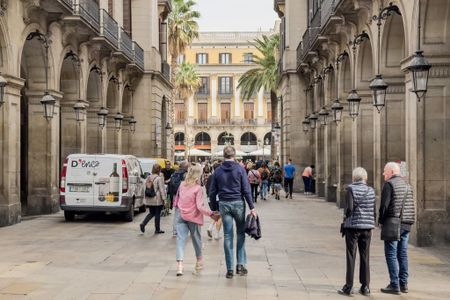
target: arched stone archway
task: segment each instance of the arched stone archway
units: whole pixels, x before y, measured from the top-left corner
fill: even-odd
[[[91,66],[87,83],[86,99],[89,106],[87,110],[87,119],[86,142],[86,149],[87,153],[102,153],[102,133],[98,123],[98,113],[103,105],[103,101],[102,90],[103,87],[102,82],[102,77],[99,70],[95,64]]]
[[[119,141],[121,134],[121,130],[116,130],[115,125],[115,120],[114,118],[119,111],[119,100],[118,98],[119,86],[115,78],[116,77],[111,77],[108,82],[106,104],[107,102],[107,108],[109,111],[106,127],[106,153],[119,153]]]
[[[225,136],[230,136],[229,141],[231,146],[235,144],[235,140],[233,135],[231,133],[223,132],[218,136],[217,141],[217,145],[222,146],[226,145],[227,140],[226,140]]]
[[[199,132],[195,137],[195,148],[205,150],[211,150],[211,138],[209,134],[205,132]]]
[[[46,90],[46,70],[48,81],[54,76],[53,61],[49,47],[48,69],[45,63],[45,51],[43,45],[36,37],[31,40],[31,36],[24,43],[21,55],[20,70],[20,75],[25,81],[25,85],[21,92],[20,117],[20,194],[22,209],[22,214],[39,214],[56,212],[59,208],[59,156],[59,105],[56,103],[54,118],[48,121],[44,118],[42,106],[40,102]],[[61,96],[53,91],[49,91],[56,99]]]

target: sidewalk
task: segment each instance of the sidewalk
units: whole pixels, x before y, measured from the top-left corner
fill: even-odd
[[[186,246],[185,276],[176,277],[175,240],[171,233],[172,216],[162,218],[162,229],[166,230],[166,234],[154,236],[152,221],[147,227],[147,231],[143,236],[137,226],[145,215],[139,214],[133,223],[123,223],[118,216],[90,216],[67,224],[61,213],[31,219],[14,226],[0,228],[0,299],[190,299],[194,300],[215,299],[237,300],[242,299],[346,299],[335,292],[344,284],[345,270],[345,244],[339,233],[339,226],[342,212],[332,204],[317,198],[308,198],[296,193],[293,200],[277,200],[258,201],[257,209],[261,217],[263,238],[257,242],[247,238],[248,276],[226,279],[222,241],[209,240],[203,227],[205,267],[200,275],[192,275],[195,261],[191,242]],[[450,266],[449,255],[433,249],[410,247],[410,294],[398,296],[380,294],[379,289],[388,283],[388,275],[378,229],[373,234],[371,253],[372,299],[450,299]],[[359,286],[357,271],[355,277],[355,291]],[[368,299],[356,293],[354,299]]]

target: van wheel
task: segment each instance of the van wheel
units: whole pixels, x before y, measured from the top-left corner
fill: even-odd
[[[66,221],[68,222],[73,221],[75,217],[75,213],[71,211],[64,211],[64,216]]]
[[[145,205],[141,205],[143,206],[139,207],[139,212],[141,213],[145,213],[146,212],[146,208]]]
[[[124,220],[128,222],[132,222],[134,218],[134,205],[132,204],[127,212],[125,212],[123,216],[124,216]]]

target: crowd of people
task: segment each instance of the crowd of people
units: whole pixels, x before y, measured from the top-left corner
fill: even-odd
[[[246,267],[247,259],[245,245],[246,208],[250,209],[250,214],[257,218],[255,206],[259,199],[266,201],[271,193],[279,201],[283,184],[286,198],[292,199],[294,179],[296,175],[296,169],[289,158],[282,169],[278,161],[238,161],[235,156],[235,150],[231,145],[224,148],[224,160],[204,163],[205,164],[181,162],[175,171],[168,160],[163,170],[158,164],[153,166],[152,173],[146,180],[145,204],[149,207],[149,213],[140,225],[140,229],[144,234],[147,223],[153,218],[155,219],[155,234],[165,233],[160,227],[160,216],[167,198],[168,208],[174,210],[173,233],[176,238],[177,277],[183,275],[184,250],[187,239],[190,233],[196,257],[195,272],[199,272],[203,267],[201,228],[205,216],[212,218],[207,230],[208,238],[219,240],[221,227],[223,227],[224,245],[223,243],[226,266],[226,277],[231,279],[235,275],[245,275],[249,272]],[[408,293],[408,257],[407,252],[409,233],[415,219],[415,212],[412,188],[400,175],[400,167],[397,163],[391,162],[385,165],[383,176],[385,180],[381,195],[381,202],[378,213],[378,223],[381,228],[381,238],[384,242],[384,252],[391,282],[380,292],[392,294]],[[376,202],[374,189],[367,185],[367,171],[359,166],[352,173],[352,182],[346,189],[343,221],[341,225],[341,232],[346,244],[346,284],[337,292],[350,297],[353,293],[353,282],[356,254],[359,249],[360,263],[360,293],[366,296],[370,294],[370,248],[372,232],[376,225]],[[304,168],[302,175],[306,195],[314,193],[314,165]],[[235,231],[237,242],[234,252],[234,239]],[[209,205],[205,205],[206,199]]]

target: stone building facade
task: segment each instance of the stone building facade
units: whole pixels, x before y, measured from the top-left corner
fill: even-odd
[[[182,151],[191,148],[195,148],[207,151],[213,154],[220,152],[224,147],[227,139],[223,137],[229,134],[233,136],[232,143],[239,150],[247,153],[261,149],[270,152],[271,132],[271,106],[270,95],[262,90],[248,100],[243,98],[240,91],[237,87],[239,79],[247,70],[254,68],[253,57],[258,54],[252,42],[263,35],[270,35],[272,32],[201,32],[198,37],[181,58],[196,65],[202,84],[196,93],[185,104],[183,100],[175,101],[175,150]]]
[[[413,229],[413,242],[419,245],[429,245],[450,241],[450,94],[450,2],[445,0],[428,1],[418,0],[369,1],[365,0],[274,0],[274,6],[282,21],[280,30],[283,37],[281,63],[283,76],[279,86],[282,97],[282,157],[292,157],[301,168],[311,163],[316,165],[316,188],[318,195],[341,206],[344,199],[345,186],[351,182],[351,170],[360,165],[369,172],[369,184],[374,186],[379,200],[383,179],[382,175],[384,164],[389,161],[402,162],[403,171],[413,188],[417,211],[417,222]],[[412,73],[407,70],[415,52],[420,47],[431,66],[426,96],[419,101],[413,91]],[[324,126],[319,125],[305,133],[299,120],[318,112],[323,108],[331,113],[330,109],[337,98],[344,107],[342,122],[329,122]],[[385,105],[379,113],[372,103],[372,92],[369,86],[377,73],[382,75],[388,86]],[[348,95],[354,88],[361,99],[359,114],[354,120],[349,115]],[[390,2],[396,8],[389,14],[385,15],[379,27],[375,18]]]
[[[165,20],[171,9],[171,0],[48,0],[44,1],[28,0],[0,0],[0,73],[7,80],[4,102],[0,109],[0,226],[20,222],[21,216],[56,212],[59,208],[59,175],[61,166],[66,156],[71,153],[121,153],[142,156],[170,155],[171,146],[166,143],[166,107],[171,95],[172,86],[170,82],[167,60]],[[56,100],[53,117],[46,121],[41,100],[46,92]],[[86,119],[78,122],[74,108],[75,103],[86,107]],[[103,107],[108,109],[106,127],[99,126],[98,113]],[[115,119],[119,113],[124,117],[121,128],[115,128]],[[131,115],[137,122],[135,132],[131,131],[130,120]]]

